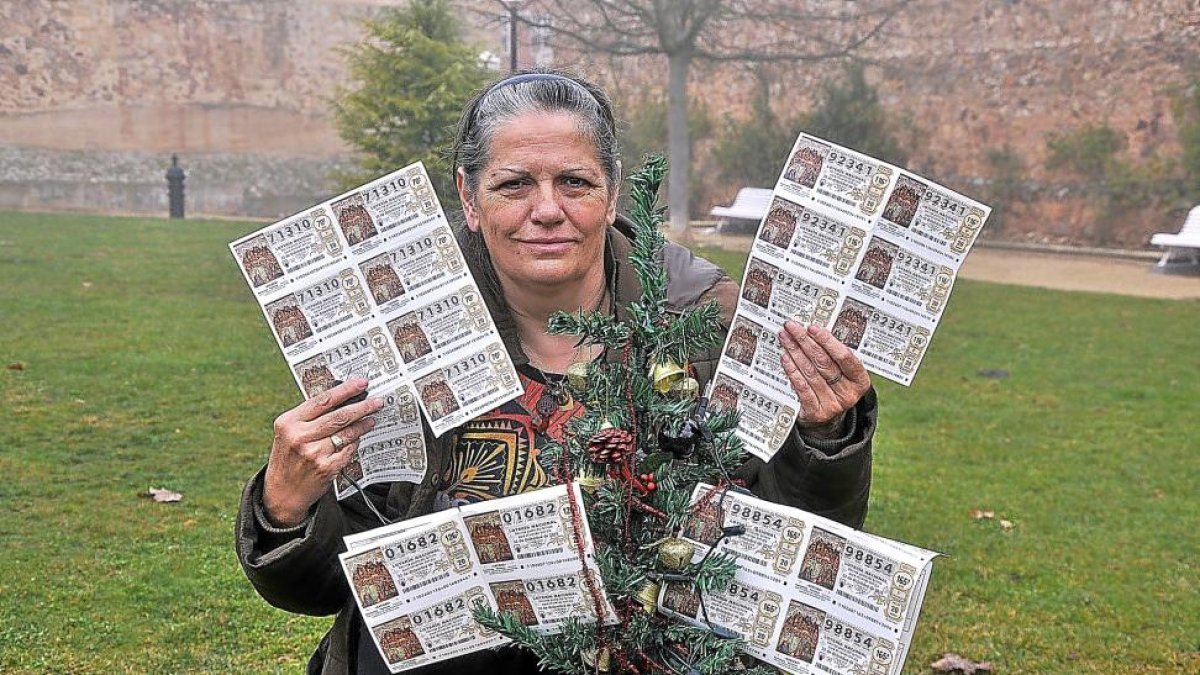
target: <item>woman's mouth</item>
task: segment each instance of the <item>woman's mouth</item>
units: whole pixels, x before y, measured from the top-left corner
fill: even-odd
[[[525,240],[521,242],[526,248],[539,255],[549,255],[565,253],[575,244],[574,240],[562,238],[546,238],[548,239]]]

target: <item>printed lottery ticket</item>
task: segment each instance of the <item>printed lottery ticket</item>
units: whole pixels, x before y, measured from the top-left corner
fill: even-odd
[[[573,517],[579,519],[580,533],[584,538],[584,550],[591,550],[592,546],[586,513],[581,510],[574,512],[570,505],[572,499],[567,492],[567,486],[557,486],[497,500],[489,500],[457,508],[469,534],[469,543],[488,575],[536,569],[568,562],[579,562]],[[574,503],[583,504],[577,493]]]
[[[745,640],[747,653],[791,673],[872,673],[890,675],[900,672],[914,631],[935,554],[929,551],[861,532],[811,514],[733,491],[724,493],[702,484],[692,494],[697,516],[685,526],[681,536],[693,543],[696,561],[714,549],[736,559],[737,571],[733,582],[725,590],[699,593],[688,584],[667,583],[660,592],[659,610],[697,626],[716,626]],[[723,536],[724,529],[736,525],[745,529],[741,535]]]
[[[795,420],[800,404],[782,371],[777,334],[787,320],[825,327],[855,352],[869,370],[907,386],[912,382],[946,306],[958,271],[990,212],[989,207],[904,170],[806,134],[800,134],[778,179],[767,213],[758,229],[743,278],[741,296],[717,374],[739,398],[726,397],[723,404],[742,413],[738,434],[753,453],[768,461],[781,445]]]
[[[341,556],[341,563],[353,594],[378,650],[393,673],[506,643],[507,639],[484,628],[475,621],[472,610],[479,605],[495,609],[494,597],[479,578],[479,566],[466,542],[465,527],[455,511],[447,511],[422,519],[420,523],[406,527],[388,526],[386,536],[365,537]]]
[[[445,591],[471,581],[477,574],[478,565],[466,543],[466,536],[460,519],[447,517],[396,533],[369,546],[349,551],[342,556],[343,567],[364,618],[371,620],[388,617],[428,598],[443,595]]]
[[[370,395],[388,398],[387,408],[376,415],[376,428],[364,438],[347,475],[361,485],[400,480],[420,481],[426,471],[420,416],[410,412],[421,409],[436,436],[522,393],[520,383],[423,168],[419,162],[230,243],[230,248],[305,398],[311,398],[352,377],[368,378]],[[334,483],[339,500],[356,491],[344,477]]]
[[[381,396],[385,406],[374,415],[376,427],[361,440],[355,456],[334,480],[335,497],[342,499],[353,493],[354,489],[347,477],[359,483],[393,482],[398,481],[419,482],[425,475],[427,464],[423,432],[420,423],[420,414],[415,395],[408,383],[402,382],[397,388]]]
[[[339,558],[360,611],[392,673],[507,643],[506,639],[482,628],[470,614],[474,605],[513,613],[523,624],[545,634],[557,633],[568,620],[596,621],[596,598],[600,598],[604,623],[616,623],[616,613],[604,594],[604,587],[594,560],[587,520],[577,484],[556,486],[520,495],[442,511],[346,537],[347,550]],[[583,537],[582,557],[575,533],[576,522]]]
[[[373,639],[391,673],[398,673],[485,649],[495,648],[508,643],[509,639],[484,627],[474,619],[473,610],[477,607],[488,607],[495,610],[495,605],[485,586],[473,585],[460,592],[423,603],[418,603],[402,613],[376,625],[368,624]]]
[[[572,619],[585,623],[596,622],[596,602],[578,563],[549,566],[533,572],[516,571],[505,574],[489,574],[489,586],[499,610],[512,612],[522,624],[544,633],[555,633],[561,630],[561,625]],[[587,562],[595,583],[596,597],[602,598],[603,624],[614,624],[618,622],[615,610],[603,592],[603,585],[599,583],[600,573],[593,563]]]

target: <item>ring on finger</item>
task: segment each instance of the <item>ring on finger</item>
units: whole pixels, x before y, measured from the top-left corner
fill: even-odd
[[[840,371],[837,375],[830,379],[826,379],[826,383],[831,386],[843,379],[843,375]]]
[[[339,434],[335,433],[329,437],[333,445],[335,452],[340,452],[344,448],[347,443]]]

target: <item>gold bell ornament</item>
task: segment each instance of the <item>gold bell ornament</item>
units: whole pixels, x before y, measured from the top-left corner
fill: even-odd
[[[655,390],[664,395],[668,393],[674,383],[686,377],[687,373],[685,369],[669,358],[666,362],[655,362],[651,367],[649,374]]]
[[[605,476],[589,467],[582,468],[576,478],[576,479],[583,491],[590,495],[595,496],[605,480]]]
[[[669,537],[659,544],[657,550],[657,558],[662,567],[673,572],[681,572],[690,564],[694,553],[693,545],[686,540],[676,537]]]
[[[668,391],[668,395],[672,398],[679,401],[689,401],[696,400],[700,393],[700,386],[697,380],[691,377],[686,377],[678,380],[671,384]]]
[[[653,614],[656,610],[658,597],[660,589],[659,584],[653,581],[647,581],[638,591],[636,598],[641,604],[646,613]]]
[[[576,361],[569,364],[566,370],[565,376],[570,387],[578,392],[582,392],[586,387],[590,369],[590,363],[583,361]]]
[[[589,672],[593,669],[600,673],[607,673],[611,672],[611,654],[607,648],[586,650],[582,655],[582,659]]]

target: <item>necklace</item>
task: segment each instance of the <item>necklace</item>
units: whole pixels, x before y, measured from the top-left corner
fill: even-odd
[[[574,402],[570,393],[564,385],[564,375],[558,374],[553,378],[536,363],[532,351],[518,333],[518,341],[523,352],[525,353],[528,365],[540,375],[543,386],[542,392],[535,401],[533,410],[526,409],[536,430],[540,433],[545,432],[554,413],[572,407]],[[588,362],[600,356],[590,354],[595,345],[576,344],[572,356],[572,363],[580,361],[580,353],[585,347],[589,350]],[[610,295],[607,288],[603,288],[592,312],[598,312]],[[610,301],[610,313],[613,308]]]
[[[556,412],[572,407],[574,402],[570,394],[563,385],[563,376],[552,377],[530,360],[528,364],[540,377],[543,388],[541,392],[534,403],[532,411],[518,400],[519,405],[525,408],[530,417],[530,421],[537,433],[545,433],[548,428],[552,417]]]

